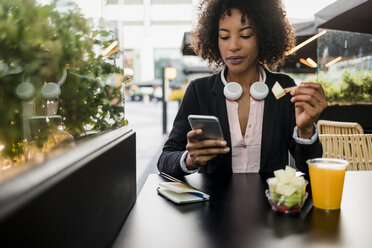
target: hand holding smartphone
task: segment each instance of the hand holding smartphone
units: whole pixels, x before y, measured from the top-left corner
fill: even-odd
[[[202,129],[202,134],[198,136],[199,141],[200,140],[219,139],[224,139],[223,136],[219,121],[217,117],[209,115],[189,115],[188,118],[190,125],[192,129]]]
[[[186,165],[188,169],[194,169],[206,165],[208,161],[215,158],[220,154],[225,154],[229,152],[230,148],[226,146],[226,141],[224,140],[222,131],[217,117],[208,115],[189,115],[188,118],[190,125],[193,130],[198,129],[202,129],[202,133],[197,135],[195,131],[188,138],[188,143],[187,148],[188,152],[186,160]]]

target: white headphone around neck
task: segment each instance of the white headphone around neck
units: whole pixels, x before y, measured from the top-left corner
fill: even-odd
[[[259,72],[262,77],[262,81],[255,82],[251,85],[250,90],[250,94],[253,98],[257,100],[261,100],[265,99],[269,92],[269,88],[268,87],[265,83],[266,79],[266,75],[265,71],[262,66],[258,66]],[[224,67],[221,72],[221,79],[225,86],[224,89],[224,94],[227,99],[232,100],[238,100],[241,96],[243,94],[243,90],[240,84],[236,82],[231,82],[227,83],[227,82],[224,75],[225,69],[227,67]]]

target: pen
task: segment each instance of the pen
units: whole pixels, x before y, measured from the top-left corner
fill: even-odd
[[[185,184],[184,182],[167,174],[163,172],[161,172],[160,175],[169,180],[175,182],[177,182]]]

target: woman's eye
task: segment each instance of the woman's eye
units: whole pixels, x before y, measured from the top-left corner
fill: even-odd
[[[251,35],[247,35],[245,36],[246,35],[240,37],[244,39],[248,39],[252,36]]]
[[[226,36],[220,36],[220,39],[225,40],[226,40],[230,37]]]

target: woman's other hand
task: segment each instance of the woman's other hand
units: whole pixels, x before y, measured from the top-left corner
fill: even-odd
[[[328,105],[324,91],[322,87],[319,83],[305,82],[307,83],[301,83],[298,88],[291,92],[292,97],[291,100],[295,105],[296,124],[298,128],[298,137],[309,139],[314,133],[314,124],[317,119],[322,112]]]
[[[202,129],[196,129],[188,132],[187,137],[188,142],[185,148],[188,150],[188,154],[186,158],[186,165],[189,170],[194,169],[206,165],[208,161],[213,159],[219,154],[224,154],[229,152],[230,148],[226,146],[227,144],[225,140],[205,140],[199,141],[198,136],[202,133]]]

